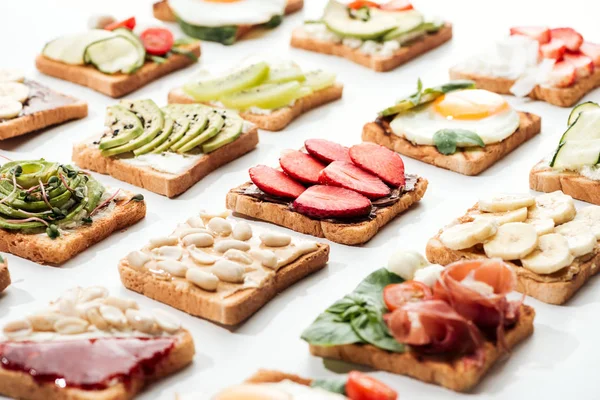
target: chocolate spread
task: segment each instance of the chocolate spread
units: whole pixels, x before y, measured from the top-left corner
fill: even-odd
[[[17,118],[33,114],[37,112],[43,111],[75,103],[77,100],[52,90],[49,88],[31,80],[27,79],[22,83],[28,86],[30,91],[28,99],[23,104],[23,109]],[[0,123],[6,121],[11,119],[0,119]]]

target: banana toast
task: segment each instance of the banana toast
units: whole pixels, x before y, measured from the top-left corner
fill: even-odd
[[[8,265],[6,258],[2,257],[0,257],[1,261],[0,268],[0,293],[4,290],[10,285],[11,281]]]

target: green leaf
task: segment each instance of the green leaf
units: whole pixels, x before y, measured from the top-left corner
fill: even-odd
[[[168,61],[167,60],[167,59],[163,57],[151,55],[147,55],[146,58],[158,64],[163,64]]]
[[[194,61],[198,61],[198,57],[192,52],[176,47],[171,48],[171,52],[178,54],[184,55]]]
[[[433,139],[434,144],[440,153],[447,155],[454,154],[459,147],[475,147],[473,146],[485,147],[485,145],[481,138],[474,132],[461,129],[441,129],[434,134]]]
[[[322,314],[302,333],[301,338],[312,345],[327,346],[342,345],[362,342],[361,338],[356,334],[349,323],[344,321],[337,315],[327,312]]]
[[[404,345],[396,341],[390,334],[383,320],[381,313],[373,311],[368,312],[364,312],[351,321],[351,325],[355,332],[366,342],[384,350],[401,353],[405,350]]]
[[[320,388],[330,392],[339,394],[346,395],[346,380],[322,379],[312,380],[311,387],[316,388]]]
[[[200,42],[200,40],[194,38],[188,37],[181,37],[183,38],[179,38],[174,41],[174,46],[181,46],[194,44]]]
[[[395,283],[402,283],[404,280],[399,276],[389,271],[385,268],[377,270],[366,277],[358,286],[353,293],[364,296],[370,299],[380,306],[384,308],[382,294],[383,290],[387,285]]]

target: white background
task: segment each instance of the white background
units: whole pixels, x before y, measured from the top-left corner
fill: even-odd
[[[241,41],[229,47],[203,42],[200,66],[210,68],[229,67],[244,57],[261,52],[292,58],[301,64],[335,70],[345,86],[343,99],[302,116],[281,132],[261,131],[258,149],[213,173],[178,198],[171,200],[104,176],[96,175],[104,184],[144,193],[149,211],[144,221],[90,248],[58,269],[8,256],[13,283],[0,299],[0,325],[37,309],[71,286],[104,284],[115,294],[136,299],[142,307],[163,307],[178,315],[194,336],[197,352],[193,366],[151,387],[143,394],[142,399],[173,398],[174,392],[192,392],[234,384],[250,376],[257,368],[274,368],[310,377],[334,377],[351,366],[312,357],[299,335],[323,309],[355,287],[370,272],[384,265],[394,248],[411,248],[423,251],[427,240],[442,226],[465,211],[484,192],[528,192],[528,174],[531,167],[554,147],[564,130],[569,110],[538,102],[507,98],[515,108],[541,114],[543,132],[478,177],[467,177],[404,157],[407,172],[420,174],[429,180],[429,188],[421,204],[394,220],[364,247],[350,247],[331,243],[331,257],[328,267],[288,289],[237,329],[228,329],[187,315],[122,288],[117,271],[117,261],[130,251],[142,247],[150,238],[169,233],[175,226],[203,208],[216,211],[223,208],[226,191],[247,180],[247,169],[257,163],[276,164],[280,150],[300,147],[307,138],[320,137],[351,145],[359,142],[362,126],[398,98],[414,90],[418,76],[429,86],[446,81],[448,68],[468,54],[508,33],[509,26],[543,24],[575,27],[590,41],[600,42],[597,20],[600,6],[593,0],[547,1],[422,0],[414,3],[422,10],[455,23],[455,35],[452,42],[389,73],[376,73],[346,60],[289,48],[290,31],[308,17],[319,15],[325,0],[306,0],[305,11],[286,18],[284,24],[272,32]],[[598,371],[599,345],[600,281],[594,278],[565,306],[550,306],[528,298],[526,302],[536,308],[535,335],[517,348],[508,360],[496,366],[474,391],[478,398],[489,399],[550,398],[594,399],[600,397]],[[88,15],[100,12],[148,20],[151,16],[151,1],[123,0],[86,1],[82,0],[1,0],[0,9],[1,67],[22,67],[32,79],[89,102],[89,117],[35,134],[0,142],[0,153],[14,159],[41,157],[60,162],[70,162],[72,145],[102,130],[105,108],[116,100],[74,84],[42,75],[34,69],[34,59],[46,41],[60,35],[84,29]],[[401,376],[378,372],[374,374],[398,390],[401,399],[450,399],[468,397]],[[131,98],[151,98],[161,105],[166,103],[168,90],[185,82],[195,67],[165,77],[132,94]],[[584,99],[600,101],[600,89]]]

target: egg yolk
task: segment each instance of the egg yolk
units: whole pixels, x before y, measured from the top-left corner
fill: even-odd
[[[509,104],[499,95],[485,90],[474,89],[452,92],[444,95],[436,99],[433,104],[434,111],[447,119],[468,120],[479,120],[502,112],[510,108]]]

